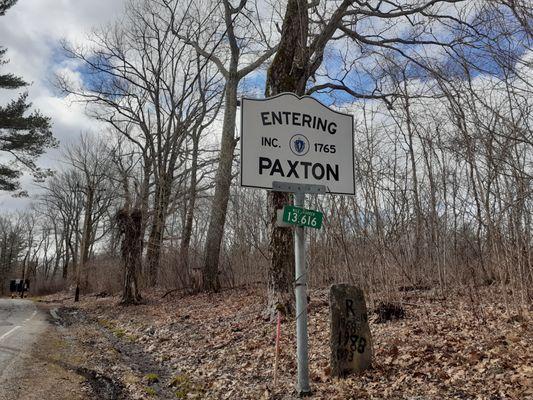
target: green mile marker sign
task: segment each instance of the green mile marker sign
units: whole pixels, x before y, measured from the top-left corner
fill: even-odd
[[[317,211],[305,209],[304,208],[287,205],[283,207],[283,221],[289,224],[319,229],[322,227],[323,214]]]

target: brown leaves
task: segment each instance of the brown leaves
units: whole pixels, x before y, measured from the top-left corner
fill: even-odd
[[[382,324],[371,323],[375,351],[373,368],[360,375],[352,376],[345,380],[332,379],[329,368],[329,322],[326,291],[314,291],[309,320],[310,348],[310,376],[315,399],[422,399],[426,400],[457,399],[521,399],[533,398],[532,382],[533,378],[533,336],[530,326],[531,314],[518,320],[508,318],[498,305],[484,304],[484,319],[475,316],[460,298],[445,304],[423,299],[411,306],[406,305],[406,319]],[[144,349],[158,355],[162,363],[173,368],[176,374],[187,376],[191,387],[202,387],[202,399],[294,399],[296,375],[295,348],[295,326],[292,320],[282,324],[278,387],[272,386],[275,324],[262,320],[263,298],[252,291],[234,291],[210,296],[202,294],[163,302],[153,295],[152,304],[128,309],[127,314],[109,304],[98,303],[99,318],[113,321],[116,328],[124,331],[124,338],[136,337]],[[96,313],[95,305],[86,303],[84,307]]]

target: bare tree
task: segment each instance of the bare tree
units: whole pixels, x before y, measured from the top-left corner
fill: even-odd
[[[423,75],[438,74],[431,57],[418,54],[415,47],[423,47],[437,51],[441,48],[454,54],[457,46],[464,45],[468,36],[475,32],[475,26],[468,19],[469,10],[465,7],[448,9],[446,5],[461,3],[453,0],[435,0],[424,2],[390,2],[373,5],[367,2],[343,1],[332,4],[309,3],[295,0],[287,2],[281,39],[276,56],[269,69],[266,92],[266,96],[288,91],[301,95],[306,94],[340,91],[358,99],[381,99],[391,108],[395,97],[395,87],[388,78],[390,62],[399,65],[407,63]],[[275,210],[288,202],[287,194],[273,193],[270,197],[272,217],[270,289],[269,306],[271,311],[278,302],[283,303],[285,309],[289,310],[287,277],[291,269],[289,253],[291,244],[289,233],[283,229],[274,227]],[[338,51],[337,59],[344,61],[344,68],[333,69],[323,63],[325,54],[331,41],[339,42],[337,48],[344,43],[346,51]],[[448,41],[437,38],[432,32],[435,27],[447,27],[454,33]],[[418,221],[418,235],[421,235],[422,216],[420,210],[420,201],[416,200]],[[398,31],[393,27],[408,22],[414,28]],[[321,82],[310,86],[309,80],[317,80],[318,76]],[[417,181],[416,168],[412,168],[412,178]],[[369,80],[374,83],[373,87],[363,83]],[[408,135],[412,146],[413,132]],[[365,64],[372,65],[373,70],[368,70]],[[415,192],[415,199],[419,197]]]
[[[22,221],[14,215],[5,215],[0,217],[0,280],[2,284],[0,288],[0,293],[5,294],[5,282],[16,273],[16,269],[26,248],[26,239]]]
[[[97,118],[107,122],[138,147],[143,156],[145,172],[150,175],[150,180],[145,180],[142,195],[143,218],[152,217],[147,248],[147,276],[151,284],[156,284],[166,220],[174,192],[173,186],[186,160],[184,148],[188,132],[202,116],[203,104],[198,93],[198,82],[204,84],[209,109],[216,103],[218,80],[216,73],[198,81],[199,70],[195,55],[179,38],[171,33],[172,27],[163,21],[165,9],[154,3],[132,3],[127,8],[126,19],[110,28],[94,33],[92,49],[66,47],[70,56],[83,62],[94,74],[95,79],[82,87],[77,87],[65,77],[59,77],[59,86],[67,92],[76,94],[83,101],[94,105],[91,113]],[[149,212],[150,197],[152,206]]]
[[[79,263],[77,265],[76,278],[75,301],[79,300],[81,274],[86,271],[85,269],[91,247],[102,235],[97,233],[98,224],[114,200],[114,196],[109,177],[111,162],[110,155],[102,141],[95,139],[90,139],[87,135],[81,136],[79,144],[68,148],[66,154],[67,162],[75,171],[79,172],[80,180],[77,184],[77,188],[84,196],[85,202],[83,208],[83,223],[81,231]]]
[[[63,260],[62,276],[65,280],[71,276],[70,268],[75,268],[78,263],[80,232],[79,223],[83,215],[84,203],[84,197],[79,187],[79,183],[81,179],[81,174],[73,170],[60,171],[47,181],[47,183],[36,207],[37,212],[43,216],[45,220],[58,225],[57,229],[60,231],[60,243],[56,243],[56,257]]]
[[[197,53],[216,66],[225,80],[224,112],[218,169],[215,178],[215,190],[212,203],[204,253],[203,278],[203,289],[209,291],[218,291],[220,287],[219,276],[219,262],[221,245],[223,236],[232,178],[232,167],[234,156],[234,151],[238,141],[235,137],[239,85],[242,80],[256,70],[270,58],[276,50],[276,46],[272,44],[275,32],[272,20],[260,14],[258,2],[243,0],[235,6],[228,0],[214,2],[185,2],[164,0],[173,15],[180,6],[186,6],[188,19],[194,22],[185,26],[182,22],[176,22],[176,18],[172,18],[171,23],[174,34],[190,45]],[[218,15],[223,16],[220,21]]]

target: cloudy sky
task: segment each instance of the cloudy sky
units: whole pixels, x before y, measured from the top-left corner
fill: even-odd
[[[79,44],[86,40],[92,29],[105,25],[117,19],[121,14],[126,0],[19,0],[17,4],[7,12],[6,16],[0,18],[0,45],[8,48],[7,58],[11,61],[0,68],[3,73],[12,72],[30,82],[29,97],[35,108],[52,119],[54,136],[61,142],[60,149],[51,151],[40,159],[39,164],[44,167],[60,168],[61,148],[77,140],[81,132],[96,132],[104,128],[86,116],[82,104],[73,103],[68,97],[62,97],[54,87],[54,77],[57,72],[77,74],[77,66],[63,56],[61,44],[62,39]],[[39,189],[33,185],[31,177],[25,175],[22,187],[30,193],[30,197],[23,199],[14,198],[8,193],[0,193],[0,212],[27,208],[35,196]],[[361,89],[373,89],[373,81],[367,75],[373,73],[372,59],[363,57],[361,62],[365,68],[352,68],[354,72],[354,87]],[[261,95],[263,90],[265,69],[264,68],[249,76],[242,83],[242,89],[248,95]],[[15,91],[0,90],[0,104],[4,104],[18,95]],[[474,54],[490,72],[491,62],[482,56]],[[432,47],[431,57],[440,59],[443,55]],[[411,24],[400,24],[394,28],[400,31]],[[316,96],[329,105],[332,99]],[[334,64],[338,63],[333,53],[328,55]],[[512,37],[512,42],[519,47],[520,40]],[[360,54],[356,52],[352,56],[359,59]],[[337,98],[342,102],[345,98],[341,95]],[[333,46],[334,51],[343,50]],[[343,77],[344,70],[340,69]],[[362,71],[369,71],[366,75]]]
[[[19,0],[0,20],[0,46],[8,48],[7,57],[10,63],[0,67],[3,73],[10,72],[22,77],[32,85],[28,89],[29,97],[35,108],[52,119],[54,136],[64,145],[76,139],[81,132],[93,132],[99,129],[95,122],[86,117],[82,106],[71,102],[59,94],[53,85],[54,75],[57,71],[68,69],[74,70],[75,66],[67,63],[62,55],[60,41],[64,39],[71,41],[80,42],[86,39],[92,28],[108,23],[120,15],[125,0]],[[26,208],[33,199],[15,199],[10,194],[0,193],[0,212]],[[54,150],[43,156],[39,165],[57,167],[60,150]],[[17,96],[17,92],[2,90],[0,94],[0,105]],[[31,178],[23,179],[23,188],[31,193],[35,193]]]

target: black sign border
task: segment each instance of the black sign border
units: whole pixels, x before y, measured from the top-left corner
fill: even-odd
[[[263,102],[275,99],[279,97],[290,95],[300,100],[308,98],[313,100],[330,111],[342,115],[351,117],[352,127],[351,131],[352,135],[351,148],[352,151],[353,193],[345,192],[331,192],[326,185],[326,193],[333,194],[355,196],[355,178],[354,151],[355,143],[354,120],[354,116],[351,114],[343,113],[327,106],[317,99],[309,95],[299,96],[291,92],[284,92],[274,96],[266,98],[254,98],[242,97],[240,104],[241,111],[240,114],[240,155],[239,159],[240,163],[240,173],[239,182],[241,187],[244,187],[260,189],[272,190],[272,187],[248,185],[244,185],[242,181],[243,173],[243,150],[244,146],[243,123],[243,118],[244,102],[246,101]]]

